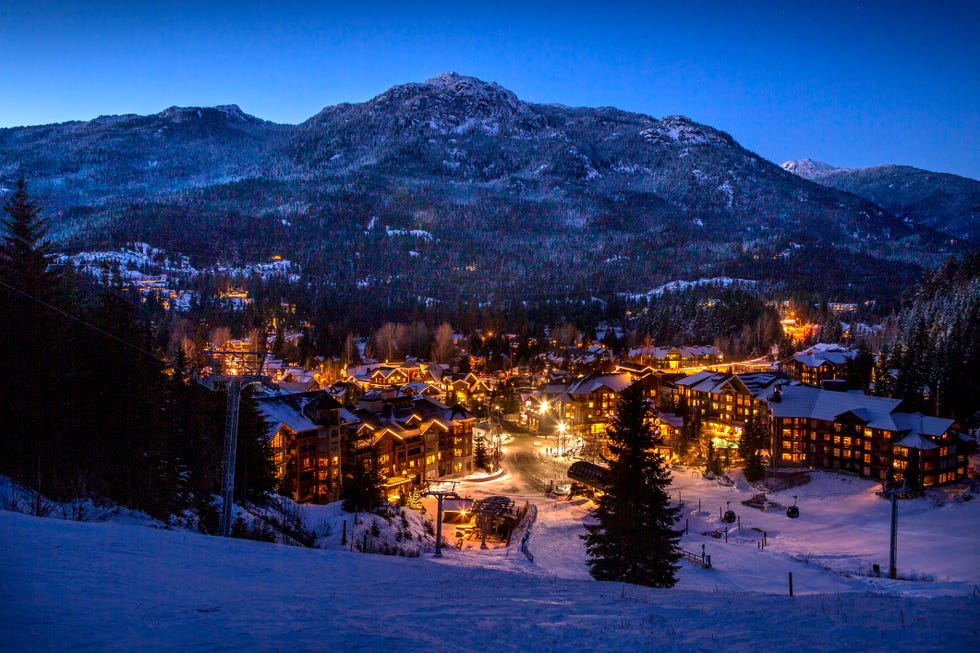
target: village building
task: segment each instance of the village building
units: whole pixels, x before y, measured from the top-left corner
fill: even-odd
[[[296,501],[322,503],[335,500],[339,497],[342,475],[342,442],[351,435],[358,419],[325,391],[314,392],[285,394],[262,397],[256,400],[257,408],[268,424],[268,434],[277,476],[283,490]]]
[[[595,449],[592,453],[596,454],[604,448],[607,425],[616,411],[619,394],[631,384],[628,374],[614,374],[590,374],[574,380],[570,383],[550,386],[547,389],[552,411],[565,431],[560,434],[577,443],[580,438],[584,445]],[[566,448],[566,443],[559,443],[560,448]]]
[[[473,472],[473,433],[474,415],[460,405],[448,406],[425,396],[404,394],[392,387],[369,392],[358,400],[354,413],[358,421],[355,436],[358,448],[369,449],[377,458],[378,471],[383,480],[382,490],[390,499],[431,480]]]
[[[771,410],[777,461],[784,465],[810,466],[859,476],[884,482],[910,480],[924,487],[952,482],[967,477],[967,456],[977,443],[950,419],[932,417],[906,410],[900,400],[867,395],[859,391],[835,391],[794,384],[774,388],[767,401]]]
[[[471,407],[487,407],[491,397],[498,384],[495,378],[485,375],[479,375],[473,372],[465,373],[447,372],[442,375],[442,383],[443,395],[447,403],[454,403],[461,402]]]
[[[257,399],[258,410],[268,422],[268,435],[278,478],[284,491],[299,502],[323,503],[339,499],[344,467],[350,464],[351,442],[361,454],[376,456],[384,494],[390,498],[430,480],[473,472],[473,415],[461,406],[447,406],[422,394],[407,394],[396,388],[373,389],[360,397],[354,410],[344,407],[327,391],[273,395]]]
[[[737,374],[705,370],[674,381],[678,397],[683,400],[691,413],[699,416],[707,436],[715,439],[717,447],[735,449],[739,443],[744,426],[753,415],[762,420],[766,415],[766,405],[762,394],[776,382],[777,378],[774,374],[760,372]]]
[[[724,358],[722,353],[717,347],[709,345],[702,346],[684,346],[680,347],[672,346],[663,347],[659,346],[646,346],[630,349],[627,356],[629,361],[647,365],[657,369],[676,369],[688,367],[708,366],[721,364]]]
[[[855,360],[858,354],[858,350],[850,349],[838,344],[819,343],[800,352],[796,353],[779,363],[779,368],[792,379],[808,385],[819,386],[826,380],[847,380],[850,362]]]

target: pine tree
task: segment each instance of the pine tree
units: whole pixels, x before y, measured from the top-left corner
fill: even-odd
[[[485,438],[481,435],[474,438],[474,463],[477,468],[487,470],[489,463]]]
[[[0,403],[0,470],[43,491],[60,450],[56,442],[61,433],[62,402],[53,399],[59,395],[55,389],[66,381],[61,374],[65,350],[66,322],[57,307],[68,303],[62,293],[60,272],[52,268],[46,225],[40,214],[41,209],[30,201],[22,178],[17,183],[16,190],[2,208],[6,216],[2,223],[3,238],[0,242],[0,383],[0,392],[6,399]]]
[[[343,509],[348,512],[370,511],[382,503],[381,480],[378,470],[378,457],[375,448],[357,436],[351,435],[345,441],[346,451],[344,456],[345,464],[340,496],[343,503]]]
[[[744,461],[744,474],[747,481],[752,482],[761,480],[765,474],[765,469],[762,463],[762,457],[761,450],[768,447],[769,438],[764,422],[756,415],[750,415],[744,427],[739,446],[739,452]]]
[[[594,513],[597,523],[586,526],[585,541],[591,575],[598,580],[611,580],[658,587],[670,587],[675,584],[680,554],[679,544],[681,533],[673,528],[678,518],[678,509],[669,505],[667,490],[671,477],[660,456],[653,451],[655,443],[652,431],[646,420],[647,407],[639,384],[633,384],[622,393],[616,415],[610,428],[610,484]]]

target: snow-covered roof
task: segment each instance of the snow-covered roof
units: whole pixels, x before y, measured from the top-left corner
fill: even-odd
[[[705,345],[701,346],[683,346],[679,347],[671,346],[659,346],[641,347],[630,349],[628,355],[630,358],[645,357],[651,357],[655,359],[666,359],[668,355],[673,351],[677,352],[681,359],[691,359],[718,356],[720,353],[717,347],[710,345]]]
[[[267,432],[271,437],[283,424],[296,433],[318,429],[318,425],[303,414],[302,407],[318,393],[297,393],[256,398],[256,405],[258,410],[266,420],[269,428]]]
[[[621,392],[631,385],[631,381],[629,375],[624,373],[618,374],[610,374],[588,375],[572,382],[568,387],[567,392],[571,395],[592,393],[604,388],[616,393]]]
[[[817,368],[825,364],[830,365],[841,365],[855,358],[858,352],[838,344],[817,343],[803,351],[796,353],[786,361],[792,360],[808,367]]]
[[[927,416],[920,413],[897,412],[902,400],[866,395],[860,391],[841,392],[825,390],[798,384],[781,386],[780,401],[769,401],[774,417],[805,417],[836,422],[840,417],[850,414],[868,427],[899,433],[907,433],[913,436],[940,437],[953,427],[954,420]]]

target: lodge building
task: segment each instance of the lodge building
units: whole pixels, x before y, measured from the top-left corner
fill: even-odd
[[[698,415],[708,436],[722,440],[726,448],[737,448],[744,426],[752,415],[765,419],[766,405],[761,393],[772,387],[777,380],[775,375],[767,373],[734,374],[705,370],[674,381],[678,396],[684,399],[691,412]]]
[[[785,465],[806,465],[883,481],[911,480],[924,487],[955,481],[967,477],[967,455],[976,443],[953,420],[928,416],[906,410],[900,400],[866,395],[859,391],[833,391],[802,385],[793,384],[777,387],[768,398],[778,461]]]
[[[354,414],[325,391],[276,395],[257,399],[257,408],[266,421],[277,476],[283,488],[295,501],[321,503],[333,501],[339,497],[342,475],[342,443],[352,432],[357,420]]]
[[[265,417],[277,475],[284,490],[298,502],[325,503],[339,499],[343,478],[343,468],[353,462],[344,458],[354,455],[376,455],[384,492],[390,499],[425,481],[473,472],[473,430],[474,416],[461,406],[449,407],[423,394],[407,394],[396,388],[373,389],[360,398],[353,409],[344,407],[326,391],[267,396],[256,399],[258,410]]]
[[[849,364],[856,359],[859,351],[834,344],[818,343],[780,362],[779,368],[792,379],[808,385],[819,386],[826,380],[846,380],[848,376]]]

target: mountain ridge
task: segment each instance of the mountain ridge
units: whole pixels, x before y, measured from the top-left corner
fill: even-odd
[[[939,231],[951,237],[980,243],[980,181],[948,173],[935,172],[905,165],[885,164],[863,168],[838,168],[804,159],[800,161],[789,161],[782,164],[784,169],[826,187],[860,196],[884,208],[907,222]]]
[[[206,257],[258,256],[285,249],[301,264],[322,268],[322,260],[349,262],[321,271],[335,283],[357,283],[404,273],[369,251],[373,242],[363,228],[374,218],[394,230],[423,229],[434,233],[442,248],[422,248],[402,267],[448,293],[454,282],[474,293],[517,293],[524,277],[547,286],[599,292],[633,291],[682,276],[776,276],[758,267],[787,251],[800,258],[792,272],[815,265],[804,244],[842,262],[834,283],[863,283],[860,268],[881,269],[874,259],[906,266],[902,279],[947,255],[948,246],[930,226],[906,222],[866,199],[802,179],[741,146],[730,134],[681,116],[653,117],[612,108],[571,107],[526,102],[498,84],[452,73],[387,89],[366,102],[330,105],[297,126],[273,123],[248,115],[235,105],[212,107],[171,107],[151,116],[101,117],[91,121],[0,130],[0,183],[24,176],[47,210],[56,237],[68,249],[104,242],[141,241]],[[476,267],[506,277],[495,282],[444,271]]]

